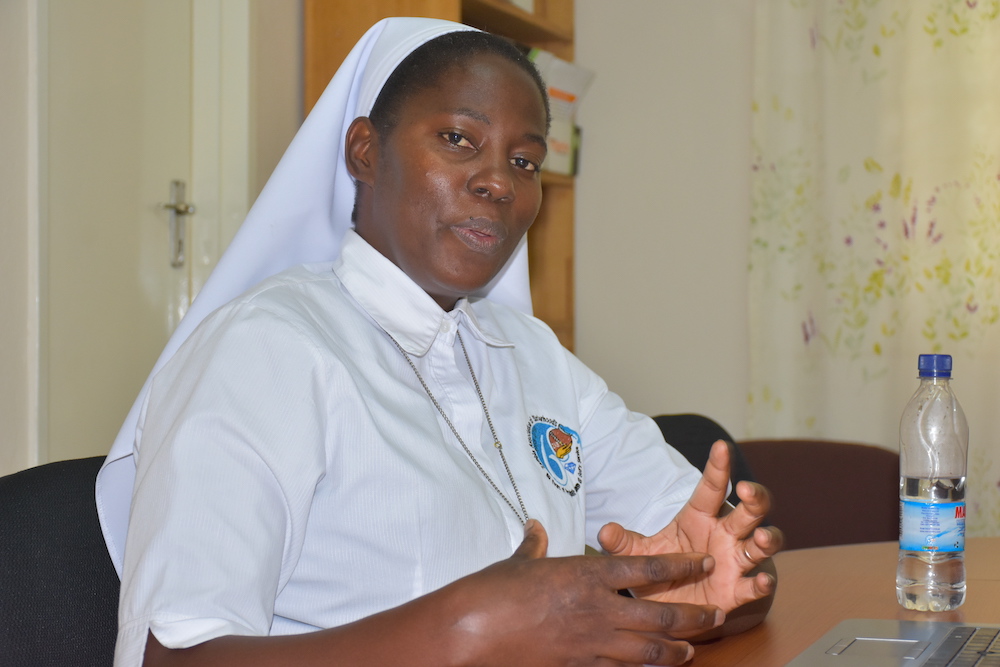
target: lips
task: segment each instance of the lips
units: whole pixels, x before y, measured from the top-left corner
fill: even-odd
[[[471,218],[452,226],[453,231],[459,239],[474,251],[489,254],[494,253],[504,246],[507,235],[507,228],[503,223],[484,218]]]

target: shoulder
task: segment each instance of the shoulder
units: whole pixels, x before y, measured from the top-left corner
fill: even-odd
[[[284,311],[293,310],[296,303],[326,300],[340,292],[338,279],[330,263],[323,263],[294,266],[262,281],[225,305],[222,309],[238,310],[242,308],[259,308]]]
[[[521,342],[530,342],[565,350],[555,333],[544,321],[521,311],[485,298],[470,299],[470,305],[484,331],[499,338],[509,340],[516,345]]]
[[[256,326],[271,326],[283,329],[309,329],[325,326],[327,319],[334,317],[333,313],[342,309],[346,302],[340,284],[329,263],[294,266],[264,280],[210,314],[198,329],[228,328],[245,321],[253,321]]]
[[[208,315],[192,332],[175,354],[169,365],[204,363],[208,360],[238,357],[247,358],[278,354],[286,358],[294,354],[316,357],[326,345],[324,337],[331,328],[331,323],[344,318],[350,307],[329,264],[293,267],[264,280]]]
[[[485,332],[512,343],[512,349],[524,374],[546,387],[546,391],[553,392],[557,386],[562,386],[575,395],[583,412],[590,412],[608,393],[608,386],[601,377],[563,345],[551,327],[538,318],[507,306],[483,298],[471,303],[481,326]]]
[[[337,314],[329,304],[336,301],[341,291],[333,274],[318,267],[298,266],[268,278],[208,315],[152,377],[149,401],[160,410],[176,396],[181,399],[198,395],[201,405],[211,405],[213,392],[229,398],[244,393],[251,402],[280,396],[291,399],[315,386],[325,386],[337,367],[337,360],[325,336]]]

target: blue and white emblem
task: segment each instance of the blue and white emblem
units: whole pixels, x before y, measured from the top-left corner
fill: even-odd
[[[528,435],[536,459],[545,471],[548,477],[556,487],[571,495],[575,495],[582,485],[582,467],[580,455],[580,437],[578,433],[554,420],[536,416],[531,418],[528,425]]]

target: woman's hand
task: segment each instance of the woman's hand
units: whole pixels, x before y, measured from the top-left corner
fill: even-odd
[[[776,581],[773,575],[761,572],[748,577],[747,573],[781,549],[783,538],[779,529],[759,527],[770,507],[770,496],[762,485],[743,481],[738,483],[736,490],[741,502],[736,508],[722,516],[729,477],[729,449],[725,442],[719,441],[713,445],[704,473],[691,498],[670,524],[653,536],[646,536],[627,530],[613,522],[601,528],[598,538],[603,548],[612,555],[646,555],[693,552],[707,553],[715,558],[715,567],[707,576],[631,588],[634,594],[648,600],[680,602],[716,605],[726,612],[773,593]]]
[[[693,647],[675,636],[701,634],[721,624],[726,616],[715,606],[633,599],[618,595],[618,589],[677,585],[709,576],[716,562],[709,555],[691,553],[611,558],[588,556],[546,558],[547,536],[540,522],[529,520],[521,546],[509,558],[402,605],[345,625],[311,633],[279,637],[220,637],[188,649],[165,649],[150,632],[145,653],[145,667],[195,667],[309,665],[361,666],[403,664],[415,667],[471,666],[482,667],[524,667],[681,665],[693,656]]]
[[[458,596],[459,607],[474,610],[460,618],[456,628],[459,645],[471,649],[458,664],[535,665],[677,665],[688,661],[694,652],[689,644],[674,637],[704,632],[722,623],[725,615],[714,606],[695,604],[678,604],[626,598],[616,591],[631,587],[684,586],[710,575],[714,566],[713,558],[694,553],[616,558],[585,556],[546,559],[547,536],[540,522],[529,521],[522,544],[511,557],[441,590]]]

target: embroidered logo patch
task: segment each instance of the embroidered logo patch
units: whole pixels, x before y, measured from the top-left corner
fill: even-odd
[[[551,419],[533,416],[528,425],[528,435],[535,458],[545,471],[549,479],[558,488],[572,496],[580,489],[582,481],[582,467],[580,455],[580,437],[575,431]]]

